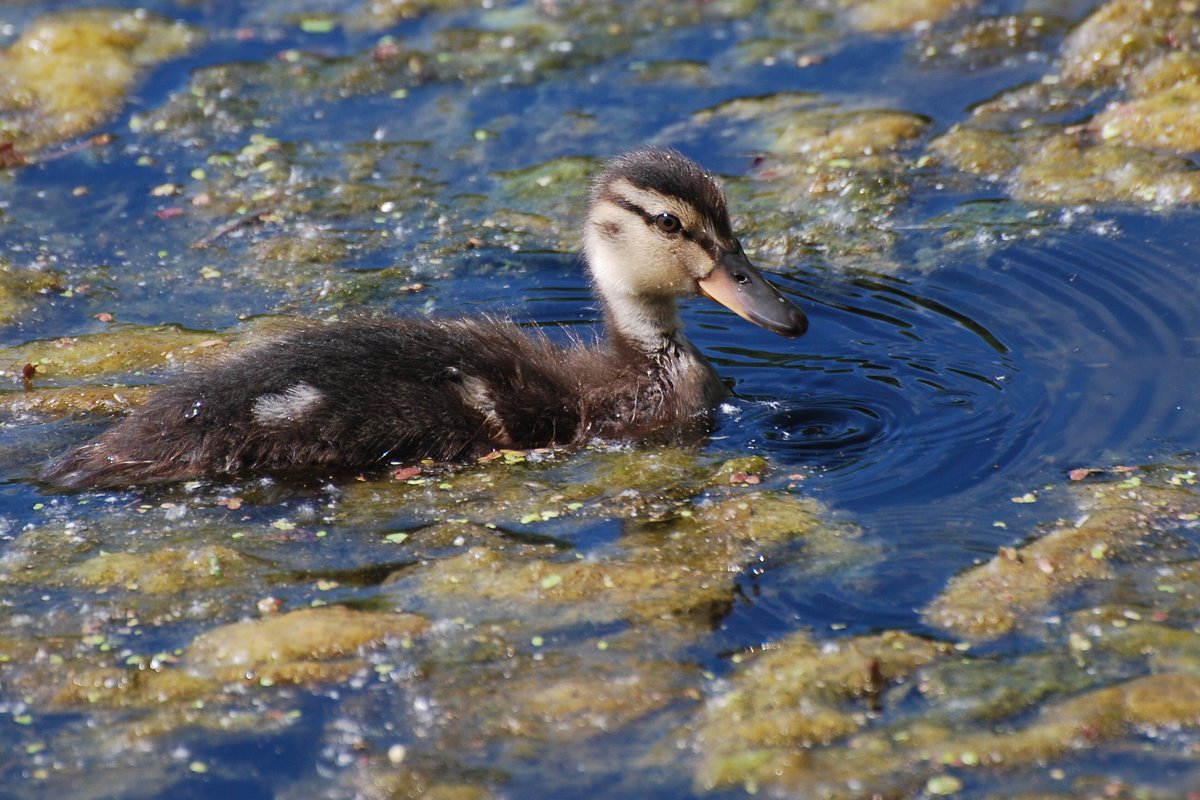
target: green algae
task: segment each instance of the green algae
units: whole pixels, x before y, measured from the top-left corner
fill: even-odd
[[[446,713],[438,734],[445,737],[448,745],[464,736],[483,735],[495,745],[511,749],[515,755],[530,755],[554,740],[583,743],[622,728],[687,696],[699,677],[696,669],[676,662],[655,660],[651,655],[616,654],[616,658],[595,650],[585,655],[519,652],[505,659],[469,664],[437,664],[438,680],[427,686]]]
[[[49,293],[63,291],[63,278],[54,272],[48,271],[19,270],[0,260],[0,323],[5,324],[17,321],[35,305],[39,297]]]
[[[13,144],[18,152],[29,154],[95,128],[117,110],[143,70],[163,61],[183,54],[195,45],[199,34],[187,26],[140,11],[97,9],[45,16],[34,21],[0,57],[0,137]]]
[[[470,8],[475,4],[466,0],[370,0],[359,4],[345,18],[345,24],[352,29],[380,30],[395,26],[398,22],[416,19],[432,13],[451,11]]]
[[[393,764],[389,758],[374,754],[362,754],[353,765],[338,774],[334,797],[351,796],[368,800],[486,800],[504,796],[482,785],[468,782],[469,777],[462,774],[463,770],[456,770],[457,774],[441,775],[439,770],[412,766],[406,763]],[[403,754],[407,759],[407,749],[394,744],[388,753]],[[283,798],[302,798],[306,795],[301,792],[284,792]],[[488,779],[485,775],[478,778],[481,784]]]
[[[932,150],[957,168],[1005,183],[1014,197],[1025,202],[1058,205],[1081,203],[1146,203],[1163,206],[1195,202],[1200,195],[1200,179],[1188,159],[1108,142],[1095,142],[1085,134],[1049,132],[1041,136],[974,130],[964,126],[955,128],[930,144]]]
[[[1193,726],[1200,724],[1200,677],[1166,673],[1146,676],[1082,693],[1077,696],[1046,705],[1029,724],[1013,735],[986,733],[963,737],[949,746],[959,751],[972,751],[981,754],[981,763],[996,765],[1029,763],[1037,759],[1050,759],[1078,746],[1108,740],[1131,728],[1168,725]]]
[[[1159,149],[1171,152],[1190,152],[1200,150],[1200,112],[1196,111],[1200,103],[1200,85],[1193,77],[1189,82],[1179,83],[1145,97],[1114,105],[1097,116],[1094,123],[1105,140],[1117,139],[1123,143],[1147,149]]]
[[[14,415],[33,415],[53,417],[69,416],[82,413],[113,415],[130,411],[145,402],[152,390],[144,386],[109,387],[99,386],[71,386],[23,391],[0,392],[0,409]]]
[[[176,666],[133,669],[69,669],[64,683],[52,701],[63,708],[78,705],[124,708],[152,708],[164,704],[179,705],[205,698],[219,698],[224,684],[239,683],[268,687],[280,684],[310,684],[344,680],[367,667],[360,652],[390,640],[407,642],[426,631],[429,623],[416,615],[355,611],[337,605],[316,609],[303,609],[271,617],[219,626],[198,636],[176,660]]]
[[[119,587],[129,591],[163,594],[176,593],[194,587],[211,587],[227,581],[238,580],[248,572],[244,558],[230,548],[218,546],[207,546],[187,551],[168,548],[148,553],[103,553],[67,570],[69,577],[86,588]]]
[[[1060,17],[1027,11],[1003,16],[968,20],[960,26],[935,26],[924,32],[918,42],[920,59],[934,63],[965,63],[975,68],[1003,63],[1006,58],[1028,56],[1051,44],[1055,35],[1061,34],[1066,27],[1066,21]]]
[[[836,109],[815,109],[810,111],[799,111],[775,122],[765,121],[770,138],[765,147],[768,152],[797,156],[804,165],[824,164],[837,161],[853,161],[862,169],[883,165],[877,158],[919,137],[929,122],[916,115],[896,111],[871,109],[855,111]]]
[[[453,556],[437,560],[418,571],[400,572],[388,592],[402,602],[417,603],[419,608],[437,609],[437,615],[479,620],[522,619],[522,624],[543,629],[580,623],[635,622],[705,627],[731,605],[736,574],[760,552],[813,532],[818,527],[814,504],[782,495],[750,494],[698,506],[688,514],[623,541],[617,550],[585,558],[580,554],[560,555],[552,559],[524,547],[508,548],[470,547]]]
[[[723,576],[712,570],[700,571],[685,567],[670,568],[660,564],[619,561],[601,564],[537,560],[512,562],[487,549],[472,549],[459,556],[441,560],[413,579],[402,579],[394,587],[405,595],[422,597],[422,603],[451,614],[505,618],[536,609],[540,618],[529,623],[540,627],[568,625],[584,621],[600,623],[622,620],[649,622],[698,618],[703,625],[728,606],[733,588],[733,575]]]
[[[959,576],[926,611],[927,620],[962,636],[990,637],[1039,624],[1048,630],[1044,648],[1031,653],[975,657],[972,648],[901,637],[894,653],[883,636],[821,642],[808,633],[793,634],[767,646],[760,656],[740,659],[728,681],[713,686],[701,716],[684,727],[699,745],[694,777],[700,790],[731,788],[791,797],[907,796],[924,788],[971,780],[983,785],[1021,785],[1039,764],[1070,758],[1081,749],[1106,753],[1150,731],[1195,729],[1200,723],[1199,638],[1193,629],[1200,571],[1194,559],[1177,560],[1171,538],[1185,533],[1197,514],[1194,472],[1168,467],[1150,467],[1115,478],[1071,487],[1082,518]],[[1053,621],[1081,595],[1102,604],[1072,613],[1064,626]],[[1075,780],[1089,780],[1086,766]]]
[[[98,708],[143,708],[168,704],[177,705],[192,703],[212,696],[218,687],[212,680],[179,670],[135,670],[115,668],[94,668],[70,673],[64,685],[54,698],[55,703],[64,708],[79,706]]]
[[[1058,698],[1093,688],[1101,679],[1097,674],[1081,669],[1076,652],[1053,650],[1031,654],[1014,660],[982,658],[943,659],[921,674],[920,694],[923,699],[939,710],[952,709],[948,716],[961,726],[994,725],[1024,714]]]
[[[209,332],[190,331],[177,326],[131,326],[119,325],[101,333],[39,341],[0,349],[0,362],[29,363],[36,366],[38,376],[52,385],[62,381],[77,381],[83,379],[111,378],[171,366],[219,351],[227,343],[227,337]]]
[[[483,225],[491,224],[514,235],[536,234],[541,244],[568,250],[578,238],[578,226],[585,213],[587,189],[602,165],[597,159],[569,157],[544,162],[522,169],[503,172],[498,175],[499,191],[496,199],[497,211]],[[514,217],[518,212],[522,218]]]
[[[260,619],[233,623],[207,631],[196,638],[184,653],[184,664],[192,671],[217,675],[269,675],[276,678],[286,672],[292,678],[297,667],[303,668],[310,663],[355,656],[360,649],[389,639],[407,641],[427,630],[430,622],[416,615],[400,613],[357,611],[339,606],[304,609]]]
[[[181,729],[219,729],[241,708],[246,688],[271,708],[285,699],[271,688],[379,681],[391,686],[388,703],[376,711],[391,725],[414,696],[433,702],[440,713],[424,724],[424,742],[403,741],[401,766],[379,757],[370,773],[406,792],[408,759],[418,766],[436,752],[453,752],[465,737],[481,738],[515,758],[527,758],[552,743],[597,741],[697,704],[705,679],[697,666],[667,656],[695,644],[733,603],[737,573],[763,556],[829,538],[825,546],[849,557],[853,538],[845,527],[826,527],[814,502],[746,482],[747,475],[770,481],[769,463],[755,456],[719,460],[667,448],[649,453],[591,451],[570,459],[496,461],[442,474],[428,465],[415,474],[430,479],[414,486],[409,478],[357,483],[327,510],[359,519],[353,526],[325,517],[343,547],[357,526],[375,540],[374,560],[414,558],[380,586],[369,611],[326,606],[225,624],[202,623],[200,633],[168,657],[137,653],[135,637],[106,630],[109,657],[96,659],[77,634],[63,645],[64,661],[52,670],[20,671],[14,683],[54,708],[98,714],[139,711],[137,727],[111,722],[127,747],[144,747]],[[206,529],[203,495],[187,499],[188,511],[154,536],[163,547],[115,553],[107,540],[121,536],[119,527],[78,529],[73,547],[63,547],[60,526],[25,532],[5,566],[27,581],[88,587],[95,609],[136,608],[141,628],[179,624],[181,607],[222,607],[222,617],[250,607],[265,590],[319,599],[312,582],[350,586],[350,576],[311,570],[286,578],[280,560],[321,560],[314,547],[298,553],[286,543],[305,534],[313,519],[242,525],[250,535],[233,548],[188,551],[177,546]],[[565,541],[514,536],[503,531],[530,507],[596,516],[626,513],[628,529],[618,540],[576,553]],[[371,520],[424,507],[427,491],[451,496],[462,489],[502,524],[491,526],[454,519],[408,529],[406,536],[392,537]],[[553,472],[585,467],[604,478],[575,492]],[[250,510],[254,492],[246,491],[237,503],[222,493],[220,507],[236,514]],[[367,725],[367,742],[394,742],[394,728]],[[279,716],[240,728],[247,734],[294,722]],[[649,510],[668,508],[652,494],[655,484],[668,488],[670,511],[650,520]],[[144,505],[150,530],[173,510]],[[438,784],[437,774],[416,767],[423,787]],[[476,784],[447,784],[455,791],[478,792],[491,778]],[[534,526],[554,527],[561,518],[540,516]],[[276,544],[262,538],[268,528],[280,536]],[[168,606],[148,602],[150,593],[170,602]],[[531,492],[531,479],[545,484]]]
[[[749,176],[726,181],[739,232],[756,257],[781,262],[820,250],[836,262],[848,265],[868,261],[877,266],[888,263],[895,240],[891,219],[913,192],[911,152],[921,141],[929,121],[915,114],[884,108],[849,108],[810,93],[781,93],[763,96],[735,98],[694,114],[688,123],[670,131],[671,135],[694,136],[701,131],[723,138],[736,137],[762,152]]]
[[[948,648],[901,633],[819,644],[801,632],[776,643],[738,672],[729,690],[719,694],[706,705],[696,734],[704,766],[698,778],[707,788],[744,783],[748,752],[752,762],[761,758],[766,765],[813,747],[826,745],[862,729],[867,723],[870,706],[890,685],[935,659]]]
[[[1186,154],[1196,150],[1194,70],[1190,53],[1198,31],[1194,8],[1189,3],[1112,1],[1102,6],[1070,32],[1061,45],[1055,70],[1031,85],[1013,88],[977,106],[967,120],[931,142],[929,151],[954,167],[999,183],[1018,201],[1049,205],[1097,203],[1147,204],[1157,207],[1196,203],[1200,190],[1193,164]],[[1115,102],[1088,121],[1084,117],[1098,90],[1108,92]]]
[[[687,447],[638,447],[601,447],[570,454],[567,450],[522,451],[498,451],[471,468],[456,468],[427,463],[390,481],[368,481],[345,487],[348,503],[338,522],[353,526],[378,524],[393,515],[397,505],[422,508],[421,518],[429,523],[462,520],[484,525],[614,518],[645,519],[649,521],[677,519],[684,510],[689,515],[705,512],[692,504],[708,490],[735,490],[734,474],[764,476],[768,471],[762,459],[706,457]],[[798,513],[803,513],[803,501],[796,500]]]
[[[1082,519],[1077,524],[1062,526],[1019,548],[1004,548],[995,558],[952,579],[942,594],[925,609],[926,618],[933,624],[961,636],[984,639],[999,636],[1052,607],[1053,602],[1083,587],[1110,581],[1117,575],[1114,561],[1138,550],[1144,543],[1144,538],[1185,523],[1186,518],[1200,510],[1200,495],[1186,486],[1157,485],[1137,480],[1090,486],[1080,492],[1079,502]]]
[[[712,76],[707,61],[684,59],[673,60],[658,60],[634,63],[631,69],[639,81],[649,83],[661,83],[673,86],[690,84],[699,87],[713,84]]]
[[[380,552],[413,547],[431,561],[403,570],[383,586],[374,607],[419,608],[420,614],[321,607],[207,628],[166,660],[142,656],[134,668],[70,654],[45,688],[28,690],[60,709],[88,709],[90,714],[142,711],[136,730],[118,722],[114,733],[133,748],[186,728],[222,728],[228,715],[237,715],[244,686],[269,705],[273,686],[343,684],[375,675],[396,693],[380,711],[390,722],[415,695],[434,703],[440,714],[425,726],[425,744],[409,742],[396,752],[403,765],[379,757],[370,773],[407,793],[407,760],[420,764],[433,752],[453,752],[464,737],[480,737],[516,758],[527,758],[550,743],[594,741],[696,704],[705,678],[694,665],[661,656],[694,643],[731,602],[738,567],[790,542],[824,535],[813,502],[775,492],[746,491],[746,474],[769,478],[768,465],[758,456],[707,462],[664,450],[649,478],[632,469],[635,453],[615,453],[615,460],[600,459],[607,482],[624,473],[628,487],[606,485],[611,502],[628,492],[649,492],[655,479],[681,485],[675,504],[691,514],[640,524],[645,506],[630,506],[632,530],[620,541],[581,558],[559,545],[509,537],[497,529],[455,520],[424,527],[391,544],[380,540]],[[168,622],[141,599],[152,587],[193,605],[216,589],[200,555],[172,549],[136,554],[87,555],[107,534],[89,530],[75,551],[61,550],[61,567],[36,555],[35,538],[49,544],[54,535],[24,534],[25,551],[40,569],[120,597],[121,605],[135,604],[144,625]],[[466,484],[474,473],[513,473],[529,494],[528,478],[548,465],[521,461],[439,476],[438,483]],[[215,581],[257,586],[280,571],[265,561],[229,555],[218,560],[259,574],[223,574]],[[292,721],[277,718],[243,723],[247,734]],[[479,793],[481,784],[447,784],[449,792]],[[438,785],[437,775],[416,767],[422,787]],[[392,512],[422,498],[400,495],[390,500]],[[159,568],[177,573],[173,582],[154,583]],[[226,588],[223,606],[248,607]],[[367,741],[388,741],[391,734],[381,727]],[[583,637],[568,632],[581,624],[595,630]],[[269,526],[290,535],[301,532],[301,526]],[[112,655],[126,659],[117,636]],[[545,497],[527,499],[544,507]],[[164,540],[187,535],[184,528]]]
[[[814,797],[824,796],[830,785],[820,773],[800,779],[811,758],[809,753],[868,727],[872,705],[879,702],[887,687],[948,651],[944,646],[903,634],[891,633],[820,645],[805,634],[794,634],[755,659],[732,679],[730,688],[707,701],[696,735],[702,755],[695,779],[704,790],[739,786],[751,791],[766,787]],[[840,748],[814,751],[821,753],[841,752]]]
[[[1147,98],[1181,85],[1194,84],[1200,81],[1200,54],[1186,51],[1171,51],[1151,61],[1132,75],[1128,83],[1129,96],[1136,98]]]
[[[328,58],[313,52],[290,51],[276,61],[223,64],[194,70],[188,89],[176,93],[165,105],[130,120],[134,133],[207,151],[202,178],[175,182],[180,190],[176,207],[183,220],[212,226],[197,242],[232,256],[237,265],[219,266],[222,287],[233,290],[256,286],[298,297],[317,293],[340,304],[343,295],[323,285],[328,266],[344,255],[321,243],[337,239],[356,259],[373,258],[396,246],[394,226],[404,228],[403,246],[416,246],[410,262],[459,256],[466,249],[484,246],[575,248],[586,180],[577,180],[581,166],[563,158],[528,167],[536,176],[508,170],[479,183],[482,190],[494,185],[495,202],[485,208],[460,193],[448,197],[440,163],[476,164],[484,174],[491,140],[503,140],[513,119],[500,116],[484,126],[470,125],[473,91],[444,90],[436,106],[414,98],[423,85],[486,87],[537,82],[619,54],[654,32],[711,19],[738,19],[754,12],[753,3],[631,3],[617,15],[579,3],[483,10],[474,25],[433,26],[428,37],[385,37],[366,50],[346,57]],[[268,150],[255,146],[254,138],[269,139],[262,131],[313,107],[365,96],[392,98],[402,131],[420,132],[412,144],[427,151],[397,159],[395,141],[352,143],[339,161],[323,143],[276,140]],[[545,140],[606,135],[588,113],[556,114],[546,121]],[[442,4],[381,5],[363,13],[437,14]],[[279,245],[261,244],[258,258],[241,255],[244,244],[265,237]],[[368,285],[370,273],[358,273],[353,280]],[[580,158],[584,174],[597,162]]]
[[[928,25],[940,21],[960,9],[974,4],[973,0],[922,0],[918,2],[906,2],[902,0],[839,0],[839,4],[845,8],[849,21],[854,28],[865,32],[876,33],[901,30],[920,25]]]
[[[865,796],[905,796],[943,776],[970,775],[976,780],[986,779],[987,773],[1004,770],[1011,785],[1013,772],[1051,761],[1078,750],[1099,748],[1142,730],[1162,727],[1191,728],[1200,724],[1200,680],[1190,675],[1166,673],[1143,676],[1085,690],[1064,698],[1061,693],[1066,686],[1055,687],[1055,699],[1041,705],[1032,719],[995,729],[965,726],[943,707],[935,707],[914,718],[902,714],[855,735],[842,746],[807,748],[794,741],[790,745],[740,748],[727,739],[723,744],[731,751],[722,760],[706,760],[697,774],[697,784],[704,789],[731,786],[800,798],[851,798]],[[790,724],[802,724],[801,715],[793,711]],[[788,730],[779,722],[771,732]],[[943,671],[952,673],[955,667],[947,662]]]
[[[1127,607],[1115,607],[1109,606],[1090,609],[1076,613],[1071,620],[1071,630],[1077,643],[1085,643],[1089,651],[1094,650],[1096,660],[1112,655],[1124,662],[1143,662],[1154,672],[1193,675],[1200,674],[1200,635],[1195,630],[1142,619],[1140,613]]]
[[[1062,75],[1068,82],[1079,84],[1109,84],[1125,80],[1131,72],[1167,51],[1194,44],[1200,31],[1200,21],[1196,17],[1196,7],[1193,3],[1168,0],[1112,0],[1099,8],[1068,35],[1062,46]]]

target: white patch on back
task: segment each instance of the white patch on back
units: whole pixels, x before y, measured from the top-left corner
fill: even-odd
[[[323,402],[323,394],[316,388],[304,382],[293,385],[281,393],[263,394],[254,400],[252,414],[254,421],[263,426],[272,427],[286,426],[300,421]]]
[[[485,422],[494,441],[503,443],[511,440],[490,395],[489,388],[484,380],[473,376],[463,377],[459,390],[459,394],[464,402],[483,416]]]

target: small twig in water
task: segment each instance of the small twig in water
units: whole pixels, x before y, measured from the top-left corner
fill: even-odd
[[[219,239],[239,229],[264,222],[268,216],[274,213],[272,209],[259,209],[243,215],[229,222],[195,242],[192,246],[193,249],[205,249]]]
[[[55,160],[87,150],[108,145],[115,139],[114,134],[106,133],[94,136],[67,146],[57,150],[28,159],[28,163],[40,163]]]

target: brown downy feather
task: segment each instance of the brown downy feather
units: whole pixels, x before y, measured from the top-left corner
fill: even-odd
[[[495,449],[583,444],[595,438],[644,438],[658,431],[668,436],[702,428],[715,392],[723,391],[707,363],[692,349],[660,362],[609,347],[557,346],[537,330],[529,334],[507,321],[361,319],[337,323],[311,323],[238,351],[209,366],[192,369],[158,391],[147,404],[93,440],[57,459],[44,473],[45,480],[70,487],[125,485],[262,471],[367,470],[391,463],[430,458],[442,461],[470,460]]]

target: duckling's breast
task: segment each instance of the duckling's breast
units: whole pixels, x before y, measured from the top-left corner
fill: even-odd
[[[605,376],[582,391],[584,402],[580,438],[584,441],[592,439],[648,439],[665,441],[702,435],[711,430],[712,410],[729,392],[708,361],[688,341],[682,341],[654,355],[621,353],[609,357],[612,361],[607,372],[601,367],[592,374]]]

